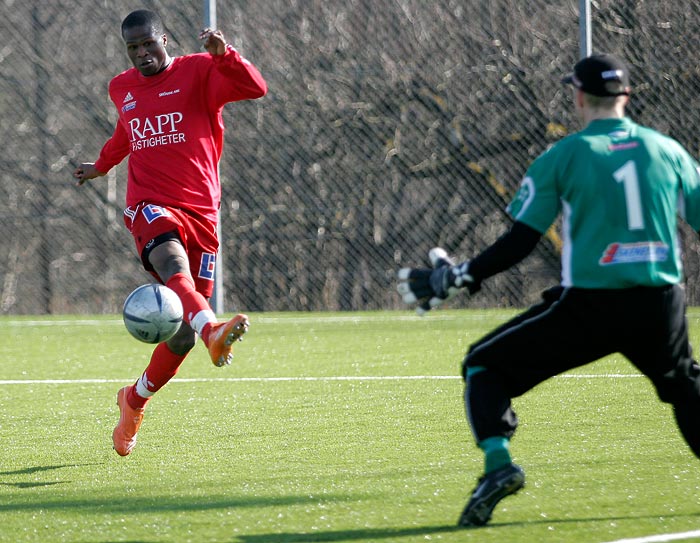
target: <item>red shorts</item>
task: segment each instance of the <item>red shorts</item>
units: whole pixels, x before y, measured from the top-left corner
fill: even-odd
[[[162,282],[148,260],[148,255],[153,248],[168,240],[177,239],[182,243],[188,256],[190,269],[197,291],[209,299],[213,291],[216,257],[219,245],[215,222],[180,209],[143,202],[135,206],[129,206],[124,211],[124,222],[133,237],[145,270],[152,274],[157,281]]]

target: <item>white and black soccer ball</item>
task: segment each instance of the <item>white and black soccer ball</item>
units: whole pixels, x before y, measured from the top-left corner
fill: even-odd
[[[126,299],[123,310],[123,317],[125,325],[130,334],[141,342],[153,344],[169,340],[178,330],[183,320],[183,306],[178,296],[172,289],[160,284],[153,283],[143,285],[135,289]]]

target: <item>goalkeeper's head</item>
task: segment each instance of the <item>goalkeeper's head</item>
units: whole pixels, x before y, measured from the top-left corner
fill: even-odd
[[[563,78],[561,82],[574,86],[574,100],[577,110],[585,122],[598,118],[623,117],[631,90],[629,82],[629,72],[625,63],[616,56],[609,54],[595,54],[584,58],[577,62],[572,73]]]

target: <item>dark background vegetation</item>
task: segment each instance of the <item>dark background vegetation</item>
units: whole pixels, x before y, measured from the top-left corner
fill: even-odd
[[[579,127],[572,114],[571,93],[558,82],[579,57],[578,1],[460,0],[267,0],[218,2],[218,24],[231,43],[260,68],[271,89],[263,100],[228,105],[225,114],[228,129],[221,172],[224,194],[222,213],[224,300],[225,311],[386,309],[400,307],[393,283],[397,267],[424,263],[429,248],[437,244],[464,260],[497,238],[511,224],[504,211],[529,163],[550,144]],[[174,55],[200,51],[197,35],[203,20],[203,1],[108,2],[103,0],[56,0],[51,2],[0,0],[0,226],[0,314],[116,313],[129,291],[147,280],[121,219],[126,174],[125,163],[80,190],[74,186],[70,173],[81,161],[94,161],[117,119],[106,92],[110,78],[130,66],[119,35],[120,21],[130,10],[145,6],[162,14]],[[696,157],[700,149],[697,130],[700,53],[697,4],[692,0],[602,1],[592,2],[593,50],[616,52],[629,60],[635,90],[629,115],[680,140]],[[555,228],[520,266],[488,281],[478,295],[455,302],[473,307],[522,306],[533,302],[543,288],[558,281],[560,242]],[[700,264],[696,236],[684,229],[690,302],[700,303]]]

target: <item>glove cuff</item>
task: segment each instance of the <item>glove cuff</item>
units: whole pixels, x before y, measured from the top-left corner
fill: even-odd
[[[451,283],[455,286],[459,288],[463,288],[468,287],[470,283],[474,283],[474,278],[470,275],[468,270],[469,266],[469,261],[466,261],[458,265],[452,267],[450,275],[451,275],[452,279]]]
[[[474,278],[469,272],[469,261],[466,261],[450,268],[451,284],[458,288],[466,288],[470,295],[479,291],[481,287],[481,281]]]

